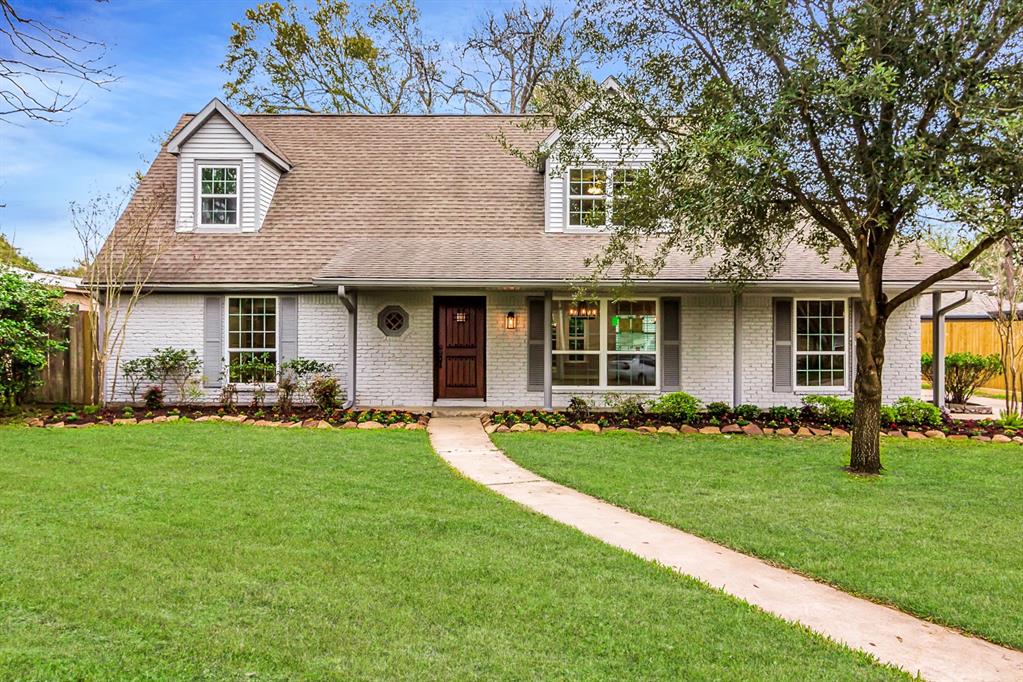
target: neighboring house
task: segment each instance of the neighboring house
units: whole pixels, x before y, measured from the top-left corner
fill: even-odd
[[[361,406],[560,406],[573,395],[600,396],[607,392],[661,393],[683,389],[706,401],[796,405],[808,392],[850,395],[854,360],[849,334],[857,291],[855,274],[794,245],[777,274],[750,284],[741,295],[707,277],[713,260],[674,255],[655,279],[636,282],[627,301],[610,300],[613,283],[592,301],[573,302],[573,284],[588,274],[583,260],[601,251],[607,236],[588,226],[588,217],[609,208],[615,188],[651,156],[640,152],[622,162],[612,146],[597,145],[598,162],[537,171],[507,152],[496,140],[500,133],[519,148],[536,148],[556,138],[555,130],[523,129],[524,116],[408,115],[237,115],[216,99],[197,114],[183,116],[138,190],[173,187],[175,198],[160,217],[159,231],[172,241],[131,319],[122,359],[143,356],[159,345],[192,348],[203,358],[206,398],[216,401],[223,378],[238,380],[225,366],[264,352],[277,364],[297,356],[333,363],[349,397]],[[905,305],[889,320],[884,398],[919,395],[920,324],[916,305]],[[949,263],[943,256],[909,250],[891,259],[885,288],[894,293]],[[939,286],[948,291],[989,286],[973,273],[965,272]]]
[[[91,298],[89,291],[83,286],[81,278],[65,276],[42,272],[36,272],[17,267],[9,266],[8,269],[32,281],[49,286],[62,289],[64,293],[63,302],[78,306],[78,310],[85,311],[90,310]]]

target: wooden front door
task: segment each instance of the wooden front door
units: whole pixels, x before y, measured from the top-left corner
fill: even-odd
[[[485,399],[485,356],[486,316],[485,299],[475,297],[435,298],[435,399],[462,398]]]

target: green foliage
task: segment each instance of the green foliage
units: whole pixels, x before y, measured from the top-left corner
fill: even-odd
[[[328,413],[336,409],[339,405],[340,395],[341,391],[339,382],[336,378],[331,376],[322,375],[317,377],[311,382],[309,390],[314,402],[323,413]]]
[[[150,409],[158,409],[163,407],[164,403],[164,391],[162,387],[154,385],[148,388],[145,392],[143,397],[145,406]]]
[[[300,380],[318,374],[326,374],[332,371],[334,367],[332,364],[326,363],[311,359],[298,357],[281,364],[280,371],[281,374],[292,374]]]
[[[774,406],[768,409],[768,414],[771,420],[778,423],[783,424],[787,422],[791,423],[797,421],[801,415],[800,409],[787,406]]]
[[[1003,429],[1017,431],[1023,430],[1023,418],[1020,414],[1009,412],[1003,412],[1000,418],[997,422]],[[1006,435],[1010,435],[1007,432]]]
[[[29,391],[39,383],[39,371],[46,366],[48,353],[65,349],[65,343],[50,338],[50,330],[66,325],[70,312],[68,306],[62,303],[63,291],[30,281],[12,271],[0,270],[0,408],[12,407],[27,397]]]
[[[143,382],[154,378],[153,364],[152,358],[148,357],[131,359],[122,363],[121,370],[131,397],[132,402],[136,401],[137,393],[139,388]]]
[[[731,411],[731,406],[727,403],[719,401],[717,401],[706,404],[705,411],[709,416],[712,419],[720,421],[729,415]]]
[[[747,421],[753,421],[761,418],[763,413],[758,406],[751,404],[740,404],[734,408],[734,414],[741,419]]]
[[[946,401],[955,404],[962,404],[968,402],[978,388],[985,384],[1004,370],[999,354],[981,355],[969,352],[948,353],[945,358],[945,383]],[[930,353],[924,353],[921,357],[921,370],[925,378],[933,382],[933,359]]]
[[[275,364],[267,353],[238,355],[233,358],[228,367],[228,376],[231,383],[263,385],[274,380],[277,369]]]
[[[854,407],[854,401],[850,399],[844,399],[836,396],[824,395],[806,395],[802,400],[805,410],[811,418],[826,423],[843,426],[848,426],[852,424]]]
[[[646,402],[641,396],[634,394],[623,394],[612,392],[604,393],[603,399],[608,408],[617,413],[618,417],[624,421],[629,423],[640,420],[645,413]]]
[[[592,410],[592,406],[588,400],[581,396],[571,396],[566,410],[566,414],[569,420],[577,422],[586,422],[591,418]]]
[[[942,424],[942,412],[937,406],[925,401],[904,396],[895,401],[890,407],[894,422],[901,425],[907,425],[938,427]]]
[[[39,271],[40,267],[31,259],[21,253],[20,250],[12,245],[5,235],[0,234],[0,267],[7,265],[31,271]]]
[[[701,401],[696,397],[681,391],[664,394],[651,406],[651,412],[669,421],[685,423],[695,422],[701,407]]]

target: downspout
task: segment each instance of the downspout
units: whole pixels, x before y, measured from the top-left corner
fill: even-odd
[[[963,298],[944,307],[941,307],[942,292],[932,292],[932,391],[933,403],[942,410],[945,406],[945,369],[944,365],[945,351],[945,315],[949,312],[964,305],[970,301],[973,295],[973,291],[964,291]]]
[[[733,407],[742,404],[743,387],[742,382],[742,372],[743,368],[742,357],[742,293],[734,293],[733,298]]]
[[[354,407],[356,400],[357,354],[357,343],[358,339],[357,318],[358,309],[357,292],[353,290],[347,290],[342,284],[338,289],[338,296],[348,312],[348,334],[349,338],[348,359],[348,388],[345,402],[341,409],[348,410]]]

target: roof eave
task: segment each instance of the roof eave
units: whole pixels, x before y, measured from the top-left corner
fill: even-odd
[[[214,98],[186,125],[167,142],[167,152],[176,155],[180,154],[181,146],[198,131],[212,115],[219,114],[251,145],[255,153],[264,157],[284,172],[290,171],[292,167],[291,163],[268,148],[244,123],[228,106],[217,98]]]

